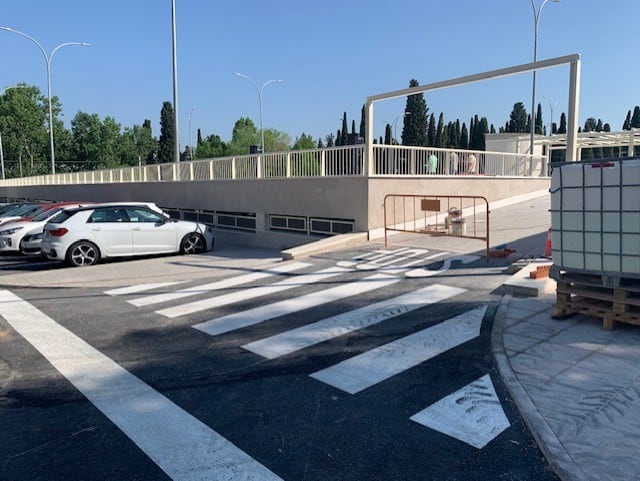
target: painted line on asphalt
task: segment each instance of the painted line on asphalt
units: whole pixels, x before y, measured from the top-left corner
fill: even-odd
[[[353,282],[309,294],[262,306],[221,317],[194,325],[194,328],[213,336],[260,323],[274,318],[314,307],[381,288],[399,282],[398,278],[378,274]]]
[[[464,343],[479,336],[482,320],[487,307],[483,306],[449,319],[431,327],[371,350],[312,374],[311,377],[351,394],[355,394]],[[435,295],[444,296],[445,292],[436,291]],[[437,286],[442,289],[447,286]]]
[[[446,286],[436,284],[389,299],[357,309],[324,319],[317,322],[257,341],[242,346],[243,348],[269,359],[274,359],[297,351],[370,326],[465,292],[465,289]]]
[[[238,286],[277,275],[288,273],[310,266],[308,263],[295,262],[281,265],[275,267],[225,279],[176,291],[171,293],[167,293],[152,295],[134,299],[128,301],[129,303],[138,307],[171,301],[214,291],[226,289]]]
[[[118,296],[138,293],[159,288],[172,286],[183,283],[188,281],[174,281],[172,282],[165,282],[151,283],[141,284],[118,288],[109,290],[104,292],[106,294],[112,296]]]
[[[24,338],[30,343],[97,408],[122,431],[173,480],[192,481],[211,479],[227,481],[245,480],[281,480],[275,474],[220,435],[97,350],[27,302],[8,291],[4,290],[0,292],[0,315]]]
[[[326,269],[312,273],[294,276],[278,282],[264,286],[247,289],[215,297],[208,298],[156,311],[159,314],[171,318],[203,311],[208,309],[220,307],[238,302],[292,289],[310,284],[314,284],[351,271],[351,269],[338,267],[331,267]]]
[[[490,377],[488,373],[477,380],[449,395],[414,415],[410,419],[418,423],[471,445],[478,449],[482,448],[510,426],[509,421],[505,414]]]

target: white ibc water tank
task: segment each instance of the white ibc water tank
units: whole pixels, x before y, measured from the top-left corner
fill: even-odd
[[[564,270],[614,276],[640,278],[640,158],[584,162],[573,162],[554,167],[551,180],[552,257],[555,264]]]

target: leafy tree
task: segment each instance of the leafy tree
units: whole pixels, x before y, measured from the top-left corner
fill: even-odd
[[[221,140],[220,136],[213,134],[199,141],[195,154],[196,158],[201,159],[220,157],[227,155],[228,151],[227,145]]]
[[[427,139],[428,110],[424,98],[423,93],[408,95],[405,110],[406,114],[404,118],[402,134],[402,144],[410,146],[427,146]],[[418,80],[412,79],[409,84],[410,88],[419,86]]]
[[[232,139],[228,146],[229,155],[244,155],[250,153],[250,146],[255,145],[260,145],[260,135],[258,130],[252,120],[248,118],[242,117],[235,123],[232,133]],[[266,131],[265,134],[265,144],[267,143],[266,138]]]
[[[588,132],[595,131],[597,126],[596,119],[592,117],[589,117],[585,122],[584,128],[583,130],[584,132]]]
[[[309,135],[302,133],[300,137],[296,139],[292,147],[292,150],[310,150],[315,148],[316,144],[313,138]]]
[[[7,89],[0,99],[0,132],[2,136],[5,165],[5,173],[8,177],[27,175],[40,174],[49,172],[48,164],[49,138],[46,128],[46,98],[41,95],[38,88],[21,84],[16,88]],[[27,163],[22,163],[24,158]]]
[[[516,102],[513,107],[508,125],[507,132],[514,133],[527,132],[527,115],[526,110],[522,102]]]
[[[334,137],[332,133],[329,133],[325,138],[327,148],[332,147],[336,146],[335,145]]]
[[[291,142],[290,136],[286,133],[273,128],[264,129],[265,149],[266,152],[280,152],[289,150]]]
[[[175,147],[177,140],[175,137],[175,127],[174,110],[171,102],[165,101],[163,104],[160,115],[160,126],[161,130],[158,147],[158,162],[163,163],[174,162],[174,157]]]

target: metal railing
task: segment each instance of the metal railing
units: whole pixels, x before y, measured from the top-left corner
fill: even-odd
[[[446,236],[480,240],[485,241],[487,260],[489,256],[490,213],[488,200],[481,196],[403,194],[389,194],[385,196],[383,206],[385,248],[388,243],[388,231]]]
[[[137,182],[191,181],[297,178],[344,176],[417,176],[434,175],[447,176],[470,175],[511,176],[528,176],[545,177],[549,175],[547,157],[524,154],[402,146],[374,145],[370,173],[365,158],[365,145],[353,145],[340,147],[224,157],[176,163],[154,164],[109,169],[7,179],[0,182],[0,186],[91,184]]]

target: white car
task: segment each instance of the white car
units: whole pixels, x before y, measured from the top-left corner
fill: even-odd
[[[194,222],[172,219],[153,203],[133,203],[115,203],[95,204],[83,207],[67,209],[45,226],[41,246],[41,253],[50,259],[65,261],[72,266],[83,266],[92,265],[105,258],[170,253],[197,254],[214,248],[213,228]]]
[[[82,204],[65,202],[66,203],[44,204],[40,207],[40,212],[36,211],[31,213],[32,217],[20,217],[7,222],[0,226],[0,253],[18,253],[21,248],[21,243],[26,234],[30,234],[38,232],[42,233],[43,228],[46,223],[57,215],[63,209],[69,207],[77,207]]]

